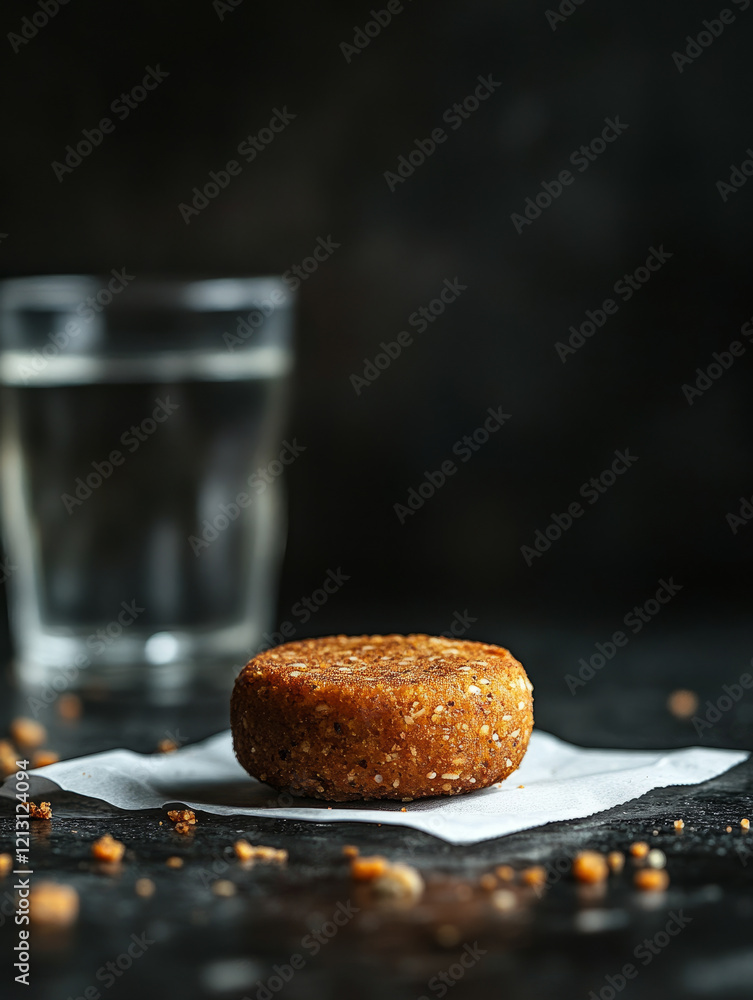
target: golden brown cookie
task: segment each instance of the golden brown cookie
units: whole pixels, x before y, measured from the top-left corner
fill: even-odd
[[[521,664],[505,649],[492,644],[422,635],[335,636],[287,643],[254,657],[238,676],[231,700],[231,723],[237,759],[251,775],[272,786],[298,795],[336,801],[388,798],[406,801],[422,797],[458,794],[485,787],[503,779],[519,766],[527,747],[533,725],[531,685]]]

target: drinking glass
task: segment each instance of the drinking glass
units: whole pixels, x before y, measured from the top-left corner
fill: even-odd
[[[273,277],[178,281],[150,279],[115,270],[106,276],[50,276],[8,280],[0,285],[0,355],[2,512],[9,611],[18,677],[26,683],[68,688],[187,692],[202,687],[226,686],[270,626],[284,541],[284,508],[280,476],[303,449],[295,442],[283,441],[285,406],[292,359],[292,295],[284,281]]]

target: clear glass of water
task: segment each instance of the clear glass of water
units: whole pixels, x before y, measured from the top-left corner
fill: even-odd
[[[94,688],[179,693],[226,686],[271,625],[284,540],[284,507],[280,476],[306,446],[283,439],[288,378],[292,362],[292,294],[278,278],[177,281],[149,279],[115,270],[105,277],[69,276],[12,279],[0,285],[0,386],[2,413],[0,461],[6,582],[19,680],[66,690]]]

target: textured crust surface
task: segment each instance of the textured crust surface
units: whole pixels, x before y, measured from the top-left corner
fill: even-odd
[[[241,765],[255,778],[293,794],[335,801],[389,798],[407,801],[421,797],[460,794],[499,782],[518,767],[525,753],[533,726],[532,687],[521,664],[505,649],[489,644],[420,635],[337,636],[287,643],[257,656],[239,673],[231,700],[231,721],[235,751]]]

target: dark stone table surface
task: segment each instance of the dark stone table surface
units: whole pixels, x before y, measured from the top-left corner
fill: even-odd
[[[749,760],[704,785],[657,790],[608,812],[460,848],[404,828],[363,824],[329,825],[200,815],[193,835],[178,836],[160,811],[121,812],[98,801],[60,793],[53,796],[54,820],[34,825],[31,854],[35,880],[48,878],[72,884],[80,893],[81,913],[74,928],[52,935],[33,930],[31,989],[13,982],[12,876],[0,882],[0,995],[52,1000],[173,996],[244,1000],[340,998],[558,998],[734,998],[753,997],[753,834],[741,831],[740,818],[753,816],[753,762]],[[749,748],[753,742],[753,691],[749,691],[699,735],[690,721],[675,719],[666,708],[667,693],[680,686],[695,689],[703,702],[698,717],[750,668],[750,629],[729,627],[712,630],[690,627],[680,634],[658,633],[632,654],[626,649],[620,671],[605,670],[572,696],[563,677],[584,644],[577,634],[522,631],[508,644],[535,668],[537,725],[571,741],[593,746],[642,747],[698,745]],[[87,702],[80,722],[64,723],[52,707],[39,715],[49,730],[48,743],[65,757],[121,746],[148,752],[165,736],[189,743],[227,726],[227,697],[164,709],[117,699]],[[639,893],[633,888],[631,863],[601,891],[577,885],[569,872],[573,855],[584,848],[625,850],[636,839],[664,850],[671,882],[666,894]],[[415,906],[395,909],[378,905],[351,882],[341,848],[347,844],[417,866],[426,881],[425,895]],[[546,891],[524,893],[513,911],[498,912],[478,880],[500,863],[549,866]],[[288,865],[260,864],[244,870],[229,854],[237,837],[289,850]],[[110,871],[91,859],[90,842],[107,831],[128,845],[124,863]],[[0,692],[0,725],[29,710],[24,696],[6,681]],[[11,848],[12,803],[0,799],[0,851]],[[134,893],[135,880],[146,875],[156,883],[155,895],[145,899]],[[230,879],[237,892],[221,897],[212,890],[218,879]],[[164,865],[173,854],[185,859],[180,870]],[[672,824],[680,816],[686,825],[680,834]],[[636,970],[633,978],[623,976],[626,964]]]

